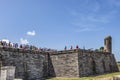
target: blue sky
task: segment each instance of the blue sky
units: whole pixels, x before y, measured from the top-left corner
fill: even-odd
[[[39,47],[44,47],[56,49],[60,50],[64,49],[65,44],[69,49],[71,45],[74,47],[78,44],[81,49],[84,45],[86,49],[94,48],[95,49],[100,47],[103,46],[103,40],[105,36],[111,35],[113,39],[113,52],[118,60],[120,60],[119,55],[120,57],[120,35],[119,37],[120,31],[120,0],[0,0],[0,39],[7,39],[11,41],[12,42],[23,43],[27,43],[31,45],[31,44]]]

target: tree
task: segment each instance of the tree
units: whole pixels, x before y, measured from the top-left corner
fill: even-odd
[[[100,51],[104,51],[104,47],[103,46],[99,48]]]

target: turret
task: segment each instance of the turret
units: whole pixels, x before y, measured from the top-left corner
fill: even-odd
[[[110,36],[108,36],[104,38],[104,51],[107,52],[113,53],[112,52],[112,37]]]

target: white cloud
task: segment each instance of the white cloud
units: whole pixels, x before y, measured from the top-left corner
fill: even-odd
[[[29,31],[28,30],[27,35],[31,36],[35,36],[36,32],[33,30],[34,31]]]
[[[9,40],[7,39],[2,39],[2,41],[6,41],[4,42],[9,43]]]
[[[20,40],[21,44],[28,44],[29,43],[27,39],[25,39],[21,38]]]

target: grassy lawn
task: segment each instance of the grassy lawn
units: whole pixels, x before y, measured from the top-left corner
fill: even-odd
[[[116,72],[114,73],[104,74],[102,75],[89,77],[76,78],[56,78],[46,79],[49,80],[95,80],[100,78],[104,78],[111,77],[116,75],[120,75],[120,72]]]
[[[102,78],[106,78],[115,76],[116,75],[120,75],[120,72],[117,72],[113,73],[105,74],[101,75],[88,77],[76,78],[57,78],[45,79],[48,80],[94,80]],[[117,63],[120,71],[120,62],[118,63]]]

